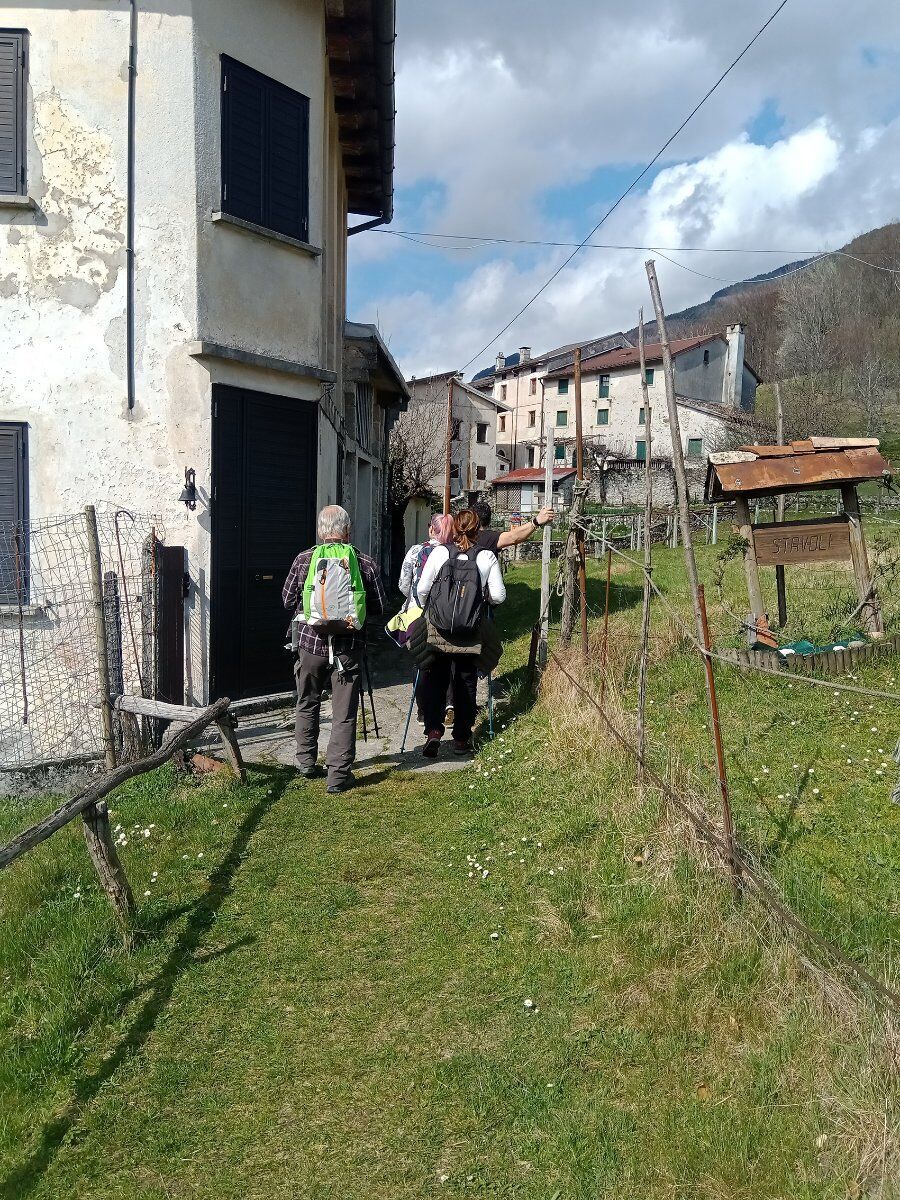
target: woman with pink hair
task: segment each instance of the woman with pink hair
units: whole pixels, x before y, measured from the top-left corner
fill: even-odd
[[[419,604],[416,589],[426,562],[432,550],[437,546],[447,546],[453,539],[455,530],[453,517],[447,514],[435,514],[431,520],[428,532],[428,541],[412,546],[406,553],[400,570],[399,588],[407,601],[406,608],[411,603]]]

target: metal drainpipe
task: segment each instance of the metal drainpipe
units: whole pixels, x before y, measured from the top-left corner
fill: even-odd
[[[138,0],[130,0],[130,28],[128,70],[127,128],[126,269],[126,367],[127,405],[129,412],[135,408],[136,398],[135,375],[135,171],[136,117],[137,42],[138,28]]]

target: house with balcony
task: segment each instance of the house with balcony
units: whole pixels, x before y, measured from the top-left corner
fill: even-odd
[[[327,502],[344,501],[355,517],[355,540],[385,560],[382,526],[388,430],[408,397],[402,375],[374,329],[345,323],[347,235],[393,215],[395,0],[159,0],[150,6],[123,0],[74,0],[66,5],[10,2],[0,12],[0,472],[0,523],[27,522],[101,503],[158,515],[168,543],[182,548],[187,591],[183,636],[184,696],[189,702],[281,691],[291,685],[280,587],[296,552],[314,541],[315,511]]]

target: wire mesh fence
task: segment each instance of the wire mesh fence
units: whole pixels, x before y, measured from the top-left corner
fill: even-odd
[[[640,617],[644,578],[642,554],[610,545],[610,567],[597,563],[588,574],[589,650],[582,655],[577,624],[568,650],[558,634],[562,587],[551,589],[550,660],[570,688],[566,704],[589,703],[597,735],[605,733],[635,761],[635,776],[659,784],[666,802],[722,860],[730,854],[722,816],[721,779],[726,781],[744,885],[787,925],[899,1012],[895,924],[900,908],[900,776],[900,664],[897,565],[900,560],[900,526],[878,525],[866,514],[869,560],[887,636],[867,639],[850,618],[858,603],[852,571],[841,563],[807,564],[788,569],[791,626],[776,631],[781,645],[802,634],[821,644],[855,632],[866,649],[787,658],[777,650],[726,661],[722,647],[747,643],[747,596],[741,556],[734,552],[731,529],[724,526],[718,547],[695,539],[699,577],[706,588],[724,773],[718,771],[704,679],[705,665],[681,548],[654,545],[649,629],[642,635]],[[646,711],[641,708],[640,665],[643,652],[648,660]],[[564,566],[553,572],[561,585]]]
[[[101,693],[97,635],[97,608],[89,554],[90,523],[84,512],[0,527],[0,771],[90,760],[103,755],[104,743],[99,701]],[[104,616],[112,690],[146,693],[155,672],[157,629],[155,576],[158,546],[164,539],[163,524],[157,516],[109,507],[97,512]]]

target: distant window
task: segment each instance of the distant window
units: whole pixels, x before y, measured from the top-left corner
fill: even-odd
[[[597,425],[601,425],[605,426],[609,424],[609,409],[602,408],[597,410],[597,419],[596,421]]]
[[[704,349],[703,360],[704,365],[708,365],[710,360],[710,353],[708,349]]]
[[[643,439],[636,442],[636,459],[639,461],[646,461],[646,443]]]
[[[599,376],[599,398],[604,399],[609,397],[610,391],[610,378],[609,374]]]
[[[556,415],[556,425],[559,427],[564,427],[568,425],[568,414],[567,410],[557,410]]]
[[[647,368],[645,372],[645,377],[647,385],[650,386],[654,384],[655,370],[652,368]]]
[[[476,479],[482,481],[486,479],[486,466],[476,466]]]
[[[476,427],[476,442],[484,445],[487,441],[488,427],[486,423],[478,423]]]
[[[527,464],[530,468],[535,466],[535,447],[527,447]]]
[[[558,382],[558,393],[562,395],[563,394],[568,394],[569,388],[569,381],[566,377],[566,379],[560,379]]]
[[[555,446],[555,459],[558,461],[564,461],[566,452],[564,445],[560,444]]]
[[[228,57],[222,55],[222,210],[233,216],[302,241],[309,241],[308,165],[309,151],[309,99],[300,93]]]
[[[461,419],[454,418],[452,422],[452,427],[451,440],[456,441],[460,440],[461,424],[462,424]]]
[[[0,30],[0,194],[26,195],[26,32]]]
[[[638,425],[645,425],[645,409],[642,405],[639,410]]]
[[[687,446],[687,456],[691,458],[702,457],[702,447],[703,443],[701,438],[689,438]]]
[[[501,400],[506,400],[507,396],[507,385],[502,383],[501,388]]]
[[[533,377],[530,381],[530,394],[535,396],[536,392],[537,380]]]
[[[502,414],[499,418],[499,431],[502,433],[506,431],[506,416]]]
[[[529,410],[528,415],[528,427],[534,427],[536,423],[536,410]]]

